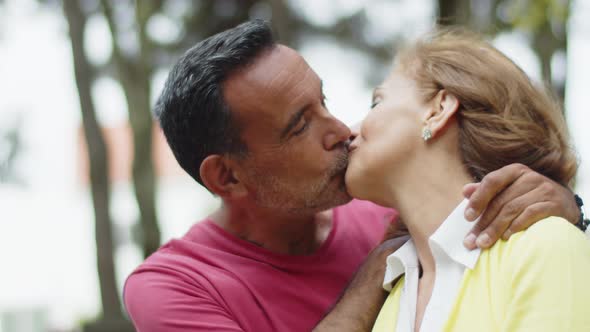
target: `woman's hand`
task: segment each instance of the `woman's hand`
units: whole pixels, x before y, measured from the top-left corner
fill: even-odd
[[[521,164],[511,164],[486,175],[481,182],[465,185],[463,195],[470,200],[465,212],[466,220],[473,221],[482,216],[466,237],[464,243],[467,248],[472,249],[477,247],[484,248],[491,247],[501,236],[505,241],[513,234],[527,228],[536,222],[550,216],[560,216],[575,224],[579,217],[579,210],[575,202],[573,193],[567,188]]]

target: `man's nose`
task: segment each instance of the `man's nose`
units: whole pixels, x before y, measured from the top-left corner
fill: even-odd
[[[332,130],[324,137],[324,148],[327,150],[331,150],[343,144],[346,144],[350,138],[351,132],[350,128],[340,121],[334,118],[334,122]]]

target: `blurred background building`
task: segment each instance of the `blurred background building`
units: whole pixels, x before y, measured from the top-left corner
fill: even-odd
[[[27,331],[110,331],[124,317],[119,296],[126,275],[161,244],[184,233],[195,222],[214,210],[219,202],[178,167],[149,112],[173,63],[187,48],[207,36],[253,18],[269,19],[281,42],[298,49],[322,78],[330,111],[350,126],[361,120],[369,109],[372,87],[385,77],[397,46],[430,30],[436,24],[461,24],[483,33],[520,65],[538,84],[549,83],[564,101],[566,115],[581,164],[575,190],[590,203],[590,115],[586,107],[590,80],[590,0],[583,0],[252,0],[0,0],[0,332]]]

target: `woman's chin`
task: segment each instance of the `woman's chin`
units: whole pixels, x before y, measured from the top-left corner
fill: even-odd
[[[364,182],[362,181],[363,177],[354,167],[349,166],[345,175],[345,182],[347,191],[352,198],[363,199],[363,200],[367,199],[363,193],[365,192],[363,184]]]

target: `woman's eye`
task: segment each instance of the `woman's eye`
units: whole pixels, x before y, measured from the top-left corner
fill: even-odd
[[[379,103],[379,101],[374,101],[371,103],[371,107],[370,108],[372,109],[376,107]]]

